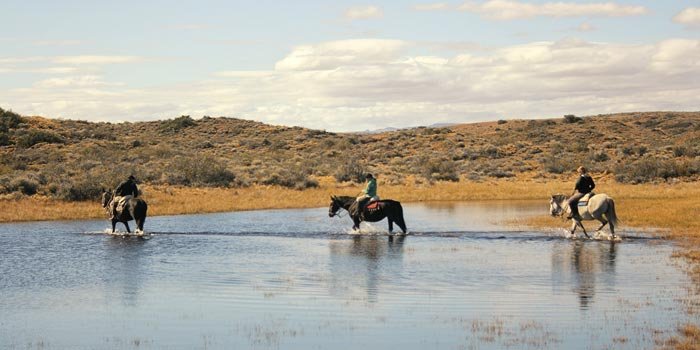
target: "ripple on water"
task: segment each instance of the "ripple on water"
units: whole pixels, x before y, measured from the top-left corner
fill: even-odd
[[[165,348],[221,347],[258,348],[452,348],[575,348],[584,347],[653,348],[655,331],[664,334],[688,319],[679,305],[689,280],[669,259],[673,245],[633,231],[623,231],[622,243],[565,238],[564,229],[550,232],[504,228],[484,219],[541,213],[542,207],[457,203],[453,205],[405,205],[410,235],[387,236],[384,222],[367,227],[359,234],[349,230],[350,220],[329,220],[324,208],[148,218],[146,229],[152,239],[105,235],[106,221],[52,222],[0,225],[0,335],[0,347],[25,347],[40,340],[48,348],[98,348],[147,346]]]

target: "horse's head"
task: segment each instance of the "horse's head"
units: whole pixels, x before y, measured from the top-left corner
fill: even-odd
[[[101,204],[103,208],[107,208],[113,197],[114,196],[111,190],[104,190],[103,188]]]
[[[564,195],[560,194],[555,194],[557,195],[552,195],[550,199],[550,215],[553,216],[559,216],[563,214],[565,210],[563,204],[566,198]]]
[[[329,208],[329,217],[334,217],[337,213],[342,207],[341,205],[341,201],[335,196],[331,196],[331,202]]]

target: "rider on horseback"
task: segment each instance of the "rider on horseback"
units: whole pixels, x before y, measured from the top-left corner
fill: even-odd
[[[365,177],[367,181],[367,185],[360,196],[356,198],[356,200],[351,209],[351,214],[359,217],[363,211],[366,205],[373,201],[377,201],[380,199],[377,195],[377,185],[376,180],[373,175],[368,173]]]
[[[131,174],[128,179],[118,185],[114,192],[115,197],[113,199],[111,205],[111,212],[113,217],[116,217],[121,209],[117,207],[122,207],[125,202],[129,199],[138,197],[139,191],[137,186],[135,177]]]
[[[578,203],[580,199],[590,192],[595,188],[595,184],[591,176],[587,174],[587,169],[581,165],[577,170],[580,175],[576,183],[572,196],[568,199],[568,203],[570,210],[570,214],[566,219],[571,219],[573,218],[579,221],[582,220],[578,210]]]

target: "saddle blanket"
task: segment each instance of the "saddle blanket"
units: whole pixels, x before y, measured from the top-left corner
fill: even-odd
[[[367,210],[374,210],[378,209],[379,203],[379,201],[374,201],[370,203],[364,208]]]

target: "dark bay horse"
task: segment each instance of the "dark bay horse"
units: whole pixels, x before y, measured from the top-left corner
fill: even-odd
[[[113,234],[115,231],[116,222],[122,222],[125,226],[128,233],[131,233],[128,223],[131,220],[135,220],[138,231],[143,232],[143,228],[147,214],[147,203],[143,200],[139,198],[132,198],[127,201],[123,210],[117,212],[117,215],[111,219],[112,229]],[[108,216],[112,216],[111,210],[112,206],[112,200],[115,194],[111,191],[103,191],[102,198],[102,206],[107,212]]]
[[[361,221],[373,222],[377,222],[387,218],[389,230],[390,234],[393,230],[393,223],[396,223],[406,235],[407,230],[403,215],[403,210],[400,202],[388,199],[378,201],[376,209],[364,209],[361,215],[351,215],[354,224],[352,229],[359,230]],[[355,202],[356,198],[348,196],[332,196],[329,211],[329,217],[334,217],[341,208],[349,212],[350,206]]]

